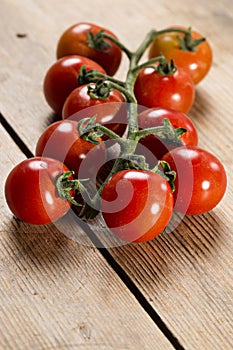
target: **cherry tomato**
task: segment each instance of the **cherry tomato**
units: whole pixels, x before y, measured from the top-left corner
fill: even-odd
[[[60,38],[58,42],[57,49],[57,58],[60,58],[64,56],[75,54],[84,56],[89,58],[99,63],[106,71],[108,75],[114,75],[118,69],[121,61],[122,55],[121,49],[118,46],[108,39],[103,40],[108,44],[100,50],[88,46],[88,31],[95,35],[102,30],[107,34],[117,39],[116,35],[110,31],[100,26],[91,23],[81,22],[73,25],[64,31]]]
[[[176,37],[184,38],[184,34],[177,32],[170,32],[158,36],[154,41],[151,46],[149,50],[149,58],[156,57],[163,54],[169,62],[172,58],[174,61],[176,66],[183,68],[190,76],[195,84],[199,83],[206,75],[209,71],[211,67],[212,63],[212,50],[207,39],[192,50],[187,48],[186,50],[181,49],[179,41]],[[202,38],[202,35],[198,32],[191,30],[192,39],[194,40]],[[177,28],[186,29],[181,27]]]
[[[127,114],[125,100],[124,96],[117,90],[112,90],[108,98],[102,99],[93,98],[89,96],[88,89],[88,85],[82,85],[71,92],[67,98],[65,102],[63,107],[62,114],[63,119],[67,119],[67,118],[78,121],[84,118],[90,118],[96,115],[96,122],[104,125],[119,135],[123,135],[126,128],[127,122]]]
[[[6,180],[5,187],[5,195],[8,206],[14,215],[19,219],[30,224],[41,225],[47,224],[55,221],[65,215],[70,208],[70,202],[62,199],[58,197],[54,181],[58,175],[68,171],[68,168],[62,163],[60,161],[49,158],[34,157],[23,161],[14,167],[9,174]]]
[[[39,138],[36,145],[36,150],[35,152],[37,156],[49,157],[57,159],[64,163],[69,169],[75,172],[74,177],[81,179],[95,179],[99,169],[105,162],[105,147],[103,142],[96,145],[88,141],[82,139],[79,134],[76,121],[66,120],[62,120],[53,123],[46,128]]]
[[[150,172],[137,170],[123,170],[114,174],[106,184],[102,193],[102,201],[101,206],[104,219],[107,225],[114,234],[121,239],[128,242],[144,242],[152,239],[161,233],[167,225],[171,217],[173,209],[173,196],[169,184],[158,174]]]
[[[222,164],[214,155],[207,151],[198,147],[181,147],[174,149],[165,155],[162,159],[169,163],[172,169],[176,171],[175,190],[174,195],[175,205],[174,210],[181,213],[189,215],[198,215],[212,210],[221,200],[226,190],[227,179],[225,170]]]
[[[147,109],[138,115],[138,124],[140,129],[155,127],[163,125],[163,120],[168,119],[174,128],[183,128],[187,131],[178,138],[181,143],[181,145],[190,146],[197,146],[198,142],[198,134],[195,126],[190,118],[185,114],[181,112],[169,109],[168,109],[158,107],[156,108]],[[139,143],[137,149],[135,153],[141,153],[145,154],[147,162],[151,165],[155,166],[157,160],[161,159],[168,151],[179,146],[175,143],[160,138],[155,135],[149,135],[142,138]]]
[[[106,73],[104,69],[100,65],[88,58],[76,55],[75,55],[62,58],[57,61],[50,67],[46,73],[43,84],[43,89],[45,98],[49,106],[57,113],[61,113],[65,100],[72,90],[79,86],[78,79],[80,68],[85,65],[87,71],[92,70],[97,70],[102,73]]]
[[[138,104],[148,108],[157,107],[167,108],[176,110],[181,112],[186,113],[190,110],[193,104],[195,96],[195,90],[194,85],[191,79],[187,73],[181,68],[177,67],[175,73],[171,75],[164,75],[160,74],[152,67],[148,67],[141,70],[136,80],[135,87],[135,94]],[[157,66],[156,63],[150,66]]]

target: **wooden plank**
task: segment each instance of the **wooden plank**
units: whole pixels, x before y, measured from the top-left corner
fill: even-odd
[[[25,350],[38,349],[78,349],[76,348],[105,350],[112,349],[149,349],[153,346],[168,350],[173,349],[172,345],[160,331],[117,275],[109,266],[98,250],[94,249],[91,243],[84,246],[69,239],[53,225],[33,227],[18,221],[13,218],[6,205],[1,190],[0,197],[1,208],[0,215],[0,298],[1,305],[0,312],[1,329],[0,336],[0,349],[21,349]],[[0,125],[0,150],[2,167],[0,177],[1,183],[5,182],[5,175],[13,166],[24,158]]]
[[[131,48],[136,47],[147,31],[154,27],[160,28],[172,24],[191,25],[205,34],[210,40],[214,50],[214,65],[208,77],[197,88],[196,102],[190,114],[197,125],[200,137],[200,145],[212,151],[223,160],[227,170],[230,185],[232,178],[231,140],[232,126],[231,112],[232,90],[232,78],[230,73],[232,69],[232,1],[226,0],[221,2],[213,1],[203,5],[202,1],[196,1],[194,7],[192,1],[176,1],[176,6],[172,7],[169,1],[158,1],[146,0],[142,2],[126,2],[121,0],[113,4],[109,10],[103,7],[102,1],[95,0],[96,11],[89,11],[94,2],[87,0],[81,5],[74,1],[70,1],[68,6],[63,2],[53,0],[36,2],[25,0],[23,9],[18,1],[4,1],[1,8],[1,13],[6,13],[1,22],[5,29],[1,34],[1,46],[0,51],[5,63],[0,68],[1,84],[0,88],[1,94],[0,109],[30,148],[34,149],[35,141],[51,117],[49,108],[44,102],[41,88],[43,75],[54,59],[55,43],[61,32],[72,23],[82,20],[93,21],[114,30]],[[154,308],[185,347],[195,349],[231,349],[233,344],[232,323],[232,234],[232,189],[229,185],[227,194],[220,206],[210,213],[200,217],[186,218],[172,234],[164,234],[152,242],[144,244],[119,247],[110,250],[111,254],[121,265]],[[103,233],[103,223],[99,218],[92,226],[96,233]],[[19,39],[15,35],[19,31],[29,33],[26,38]],[[125,60],[118,76],[123,76],[126,66]]]

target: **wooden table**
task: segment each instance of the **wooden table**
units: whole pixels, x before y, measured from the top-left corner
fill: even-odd
[[[7,350],[88,349],[109,350],[113,349],[164,350],[176,349],[225,350],[233,348],[232,313],[233,290],[232,286],[233,264],[232,256],[233,240],[232,198],[233,146],[232,138],[233,128],[232,108],[233,96],[233,52],[232,48],[233,26],[233,0],[212,1],[154,0],[137,1],[113,0],[105,5],[102,0],[69,1],[53,0],[1,0],[0,13],[0,97],[1,124],[0,129],[1,182],[0,241],[0,301],[0,349]],[[16,220],[8,210],[3,193],[3,185],[7,174],[17,163],[33,154],[38,137],[51,120],[52,112],[44,100],[42,85],[45,73],[55,59],[55,49],[58,38],[67,27],[79,21],[90,21],[110,29],[131,49],[135,49],[151,28],[161,29],[172,24],[192,25],[210,40],[214,54],[213,67],[205,80],[198,85],[195,103],[189,114],[198,129],[200,146],[209,150],[223,161],[228,177],[228,190],[223,200],[212,212],[196,217],[185,217],[173,233],[164,233],[149,243],[100,248],[96,248],[92,240],[97,235],[103,238],[106,230],[100,217],[90,225],[71,227],[65,235],[60,225],[32,226]],[[117,76],[124,77],[128,61],[124,60]],[[73,231],[78,237],[72,237]]]

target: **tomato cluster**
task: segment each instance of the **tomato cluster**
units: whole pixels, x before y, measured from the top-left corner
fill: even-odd
[[[13,214],[25,222],[39,225],[54,222],[66,214],[71,208],[83,219],[91,219],[101,212],[108,228],[120,239],[127,242],[143,242],[153,239],[167,227],[174,211],[187,215],[198,215],[211,210],[221,201],[226,190],[227,182],[226,173],[222,163],[214,155],[198,146],[198,132],[193,122],[187,115],[195,99],[195,85],[205,77],[211,67],[212,53],[209,43],[198,33],[184,27],[172,27],[159,31],[152,31],[134,53],[128,50],[111,31],[91,23],[78,23],[67,29],[61,36],[57,45],[57,59],[45,74],[43,88],[45,100],[60,119],[48,126],[38,139],[35,149],[35,157],[25,160],[16,166],[7,177],[5,185],[6,200]],[[130,62],[125,82],[115,78],[122,59],[122,53],[126,54]],[[119,147],[118,153],[114,153],[114,160],[108,156],[116,143]],[[140,64],[139,61],[148,48],[148,60]]]

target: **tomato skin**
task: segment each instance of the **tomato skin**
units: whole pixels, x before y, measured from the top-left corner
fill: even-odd
[[[189,215],[197,215],[202,214],[211,210],[220,202],[223,197],[226,190],[227,182],[226,172],[222,164],[214,155],[207,151],[198,147],[181,147],[174,149],[165,155],[162,159],[169,163],[172,169],[176,171],[175,190],[174,195],[175,205],[174,210],[181,213]]]
[[[169,185],[160,175],[151,172],[136,170],[123,170],[114,174],[107,183],[103,189],[101,206],[104,219],[108,227],[116,236],[125,241],[130,242],[144,242],[152,239],[161,233],[167,225],[171,217],[173,209],[173,196]]]
[[[127,114],[125,100],[124,96],[117,90],[112,90],[108,98],[102,99],[91,98],[88,92],[88,85],[82,85],[71,92],[67,98],[65,102],[63,107],[62,114],[63,119],[69,119],[78,121],[84,118],[90,118],[96,115],[96,122],[107,127],[112,130],[119,135],[123,135],[126,128],[127,122]]]
[[[95,61],[101,65],[106,71],[108,75],[114,75],[118,69],[121,62],[122,54],[121,50],[118,46],[107,39],[103,40],[112,46],[107,47],[102,51],[89,47],[87,43],[88,37],[88,32],[91,31],[95,36],[101,29],[107,34],[117,39],[116,35],[107,29],[97,25],[90,23],[85,22],[81,22],[73,25],[65,30],[61,36],[58,42],[57,47],[57,58],[60,58],[69,55],[75,54],[84,56],[89,58]]]
[[[173,32],[171,33],[166,33],[158,36],[153,42],[150,47],[148,55],[149,59],[156,57],[163,54],[169,62],[172,58],[176,66],[183,68],[190,76],[195,84],[199,83],[202,79],[206,76],[210,69],[212,64],[213,56],[211,47],[208,41],[206,40],[197,46],[195,51],[183,50],[180,49],[180,45],[177,36],[182,38],[185,36],[181,33]],[[191,30],[193,40],[195,40],[203,37],[199,32]],[[186,29],[183,27],[179,27],[177,28]]]
[[[19,219],[29,224],[40,225],[48,224],[57,220],[66,214],[70,208],[70,204],[69,202],[58,197],[54,182],[56,176],[65,172],[69,169],[62,163],[56,160],[49,158],[34,157],[23,161],[14,167],[8,175],[5,185],[5,198],[10,210]]]
[[[76,121],[68,120],[61,120],[51,124],[46,128],[37,141],[35,153],[37,156],[50,157],[58,160],[62,162],[71,170],[75,172],[74,176],[75,178],[94,179],[99,168],[105,163],[106,157],[105,147],[103,142],[97,145],[82,139],[79,134]],[[82,171],[79,170],[82,165]]]
[[[191,119],[185,114],[181,112],[170,109],[167,109],[158,107],[156,108],[146,109],[138,115],[138,124],[140,129],[162,126],[165,118],[169,120],[174,128],[182,128],[187,129],[185,133],[178,138],[184,146],[197,146],[198,142],[198,134],[195,126]],[[149,151],[147,155],[147,161],[150,165],[155,166],[156,159],[159,160],[170,150],[179,146],[171,143],[166,143],[160,138],[155,135],[149,135],[144,137],[140,141],[138,148],[135,153],[139,153]],[[140,146],[140,145],[144,145],[145,149]]]
[[[43,83],[43,88],[44,96],[49,106],[56,112],[61,114],[64,102],[73,89],[79,86],[78,79],[80,68],[85,65],[87,71],[92,70],[97,70],[102,73],[106,74],[105,70],[97,63],[88,58],[77,55],[72,55],[60,59],[53,63],[47,71]]]
[[[159,107],[173,109],[184,113],[188,113],[192,106],[195,98],[195,90],[194,85],[191,79],[187,73],[182,69],[178,67],[173,75],[163,75],[159,74],[156,70],[151,67],[148,67],[141,70],[136,80],[134,90],[135,94],[138,104],[148,108]],[[150,66],[156,66],[156,63]]]

